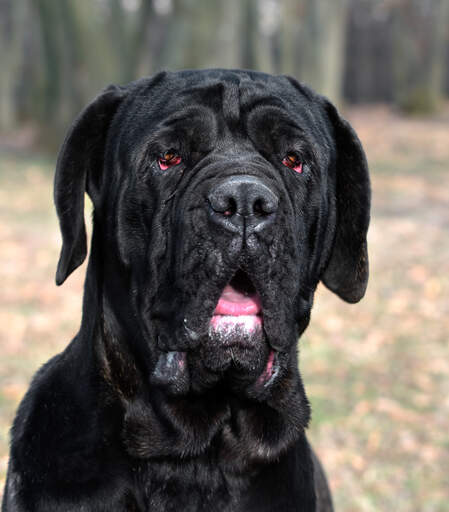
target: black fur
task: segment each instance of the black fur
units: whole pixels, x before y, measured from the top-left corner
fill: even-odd
[[[68,347],[39,370],[19,408],[12,430],[11,455],[2,511],[229,511],[331,511],[332,505],[324,474],[305,437],[310,411],[298,369],[296,343],[309,321],[314,292],[320,280],[347,302],[356,302],[364,295],[368,274],[366,246],[370,193],[366,161],[358,137],[328,101],[292,79],[247,71],[208,70],[164,73],[120,87],[108,87],[78,117],[67,136],[59,156],[55,180],[55,199],[63,240],[56,280],[59,285],[86,257],[86,233],[84,225],[84,191],[88,193],[94,204],[92,245],[86,279],[81,330]],[[212,222],[207,196],[218,184],[233,176],[253,176],[280,201],[264,230],[235,234]],[[208,332],[209,322],[223,288],[238,271],[244,273],[257,290],[262,304],[263,326],[248,339],[236,331],[229,346]],[[182,163],[163,172],[157,158],[170,149],[182,156]],[[285,154],[294,151],[304,165],[300,174],[281,164]],[[272,373],[263,378],[269,356],[275,353]]]

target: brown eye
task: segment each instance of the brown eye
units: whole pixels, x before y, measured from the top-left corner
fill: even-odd
[[[283,165],[284,165],[290,168],[296,172],[301,173],[303,172],[303,165],[301,161],[299,159],[298,155],[292,152],[288,152],[282,161]]]
[[[181,163],[181,157],[175,153],[171,151],[169,151],[165,153],[158,159],[159,166],[161,170],[165,170],[178,164]]]

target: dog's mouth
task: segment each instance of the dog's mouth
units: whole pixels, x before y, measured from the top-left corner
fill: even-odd
[[[238,372],[242,371],[252,373],[251,368],[257,369],[257,385],[267,386],[275,377],[279,368],[279,362],[275,352],[268,346],[263,329],[263,321],[261,297],[248,274],[240,268],[224,288],[219,298],[209,324],[209,341],[217,348],[219,347],[225,351]]]
[[[218,296],[208,319],[203,325],[207,325],[206,330],[201,329],[202,317],[194,314],[190,321],[184,317],[181,333],[188,341],[197,343],[191,351],[176,347],[162,348],[162,353],[152,379],[162,385],[172,382],[179,386],[186,366],[182,361],[189,356],[189,361],[197,370],[190,375],[195,390],[209,387],[220,381],[227,381],[235,391],[245,389],[247,393],[258,395],[271,387],[282,373],[282,366],[285,362],[280,352],[271,346],[265,327],[263,316],[262,298],[248,273],[239,268],[223,288]],[[195,319],[200,327],[195,329],[192,325]]]
[[[262,327],[262,309],[260,297],[256,289],[247,273],[239,269],[222,291],[210,322],[210,331],[217,332],[227,337],[239,330],[246,337]]]

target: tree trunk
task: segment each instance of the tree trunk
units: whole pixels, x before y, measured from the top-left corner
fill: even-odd
[[[449,0],[401,0],[395,7],[393,13],[394,18],[393,35],[393,61],[394,97],[397,104],[404,110],[409,112],[424,113],[435,111],[443,95],[445,62],[447,30],[449,23]]]
[[[283,71],[293,75],[336,102],[340,103],[342,96],[343,74],[344,64],[347,11],[347,0],[285,0],[283,14]]]
[[[83,74],[82,70],[84,61],[83,48],[80,34],[79,32],[80,26],[75,5],[72,1],[65,0],[60,3],[60,13],[59,15],[61,31],[59,35],[62,55],[63,55],[62,61],[60,66],[62,90],[61,99],[61,106],[63,110],[63,114],[62,119],[64,124],[70,121],[81,110],[84,105],[83,82]]]
[[[129,47],[128,57],[123,66],[123,72],[126,82],[137,79],[143,74],[147,74],[145,71],[145,51],[147,47],[146,42],[149,36],[148,29],[152,26],[156,15],[153,6],[153,0],[142,0],[141,5],[136,15],[135,24],[128,43]]]
[[[301,64],[305,50],[303,43],[305,39],[304,35],[306,19],[306,6],[307,0],[285,0],[282,2],[280,39],[281,53],[281,68],[282,72],[290,75],[300,80],[306,80],[306,77],[302,76]]]
[[[121,0],[109,0],[109,7],[110,16],[109,23],[109,36],[110,43],[113,49],[116,62],[116,69],[118,73],[117,80],[120,82],[125,82],[127,77],[125,75],[125,67],[129,57],[127,39],[127,27],[125,21],[125,12]]]
[[[23,55],[22,48],[23,43],[26,19],[26,11],[27,7],[25,3],[12,0],[2,0],[0,3],[0,44],[2,48],[2,61],[0,77],[0,129],[10,129],[16,126],[18,114],[17,109],[16,94],[17,82]]]
[[[219,22],[217,25],[217,32],[211,36],[216,39],[215,61],[210,62],[209,67],[237,68],[242,67],[241,57],[240,52],[242,31],[244,30],[241,13],[241,0],[228,0],[220,2]],[[215,15],[212,22],[215,24]]]
[[[53,0],[33,0],[40,23],[40,34],[43,51],[42,96],[42,108],[39,118],[42,128],[40,132],[46,144],[53,146],[59,145],[61,138],[67,127],[85,103],[86,97],[84,93],[83,70],[85,59],[80,31],[80,25],[77,15],[76,6],[73,1],[54,2]]]
[[[259,15],[258,11],[257,0],[242,0],[241,4],[242,14],[242,67],[248,69],[258,69],[257,46],[258,44],[258,27]]]
[[[42,120],[46,120],[47,124],[51,125],[55,120],[57,110],[57,105],[59,105],[61,93],[60,47],[59,43],[58,32],[55,28],[59,26],[58,12],[59,6],[50,0],[33,0],[39,20],[43,51],[42,98],[42,108],[41,112]]]
[[[155,65],[156,69],[167,69],[171,70],[186,67],[189,48],[192,28],[191,23],[191,15],[192,0],[172,0],[172,10],[167,18],[165,29],[161,35],[162,39],[160,55],[155,57]]]

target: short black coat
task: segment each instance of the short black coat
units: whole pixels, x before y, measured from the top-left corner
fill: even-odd
[[[11,453],[2,511],[207,511],[332,511],[331,499],[324,474],[304,435],[311,414],[298,369],[296,343],[309,321],[315,288],[320,280],[347,302],[357,302],[364,294],[368,277],[366,235],[369,222],[370,191],[367,164],[358,137],[327,100],[289,77],[237,70],[208,70],[158,74],[123,87],[109,86],[75,120],[60,151],[55,178],[55,199],[63,240],[56,280],[59,285],[86,258],[87,248],[84,221],[84,192],[88,193],[94,205],[92,241],[85,285],[81,329],[66,349],[40,368],[20,406],[11,433]],[[268,185],[280,199],[275,224],[262,235],[244,241],[212,227],[203,201],[210,187],[229,176],[248,174]],[[264,328],[257,351],[233,353],[208,345],[207,325],[222,289],[236,271],[245,270],[261,296]],[[175,169],[163,173],[157,161],[167,149],[179,153],[183,162]],[[259,376],[271,350],[275,353],[276,374],[261,383]],[[281,163],[286,153],[293,151],[305,166],[299,175]]]

